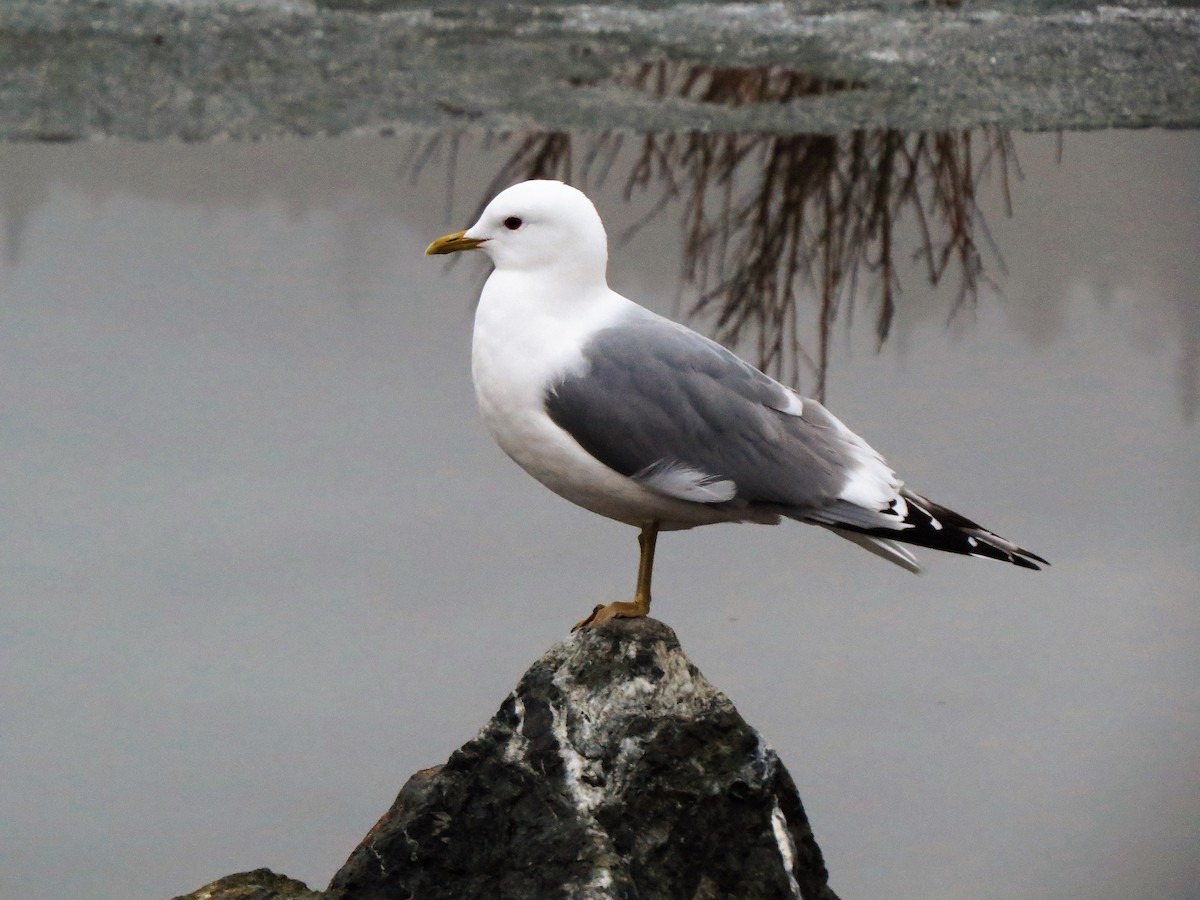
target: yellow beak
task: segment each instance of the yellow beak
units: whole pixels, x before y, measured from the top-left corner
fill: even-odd
[[[475,249],[483,243],[483,239],[470,238],[465,236],[465,231],[459,231],[436,239],[425,250],[426,256],[451,254],[455,252]]]

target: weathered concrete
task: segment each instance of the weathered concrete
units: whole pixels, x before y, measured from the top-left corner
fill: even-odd
[[[663,3],[467,2],[460,0],[326,0],[318,3],[283,0],[9,0],[0,6],[0,137],[18,140],[69,140],[102,137],[194,140],[387,131],[403,127],[576,128],[830,132],[856,128],[948,129],[990,125],[1025,129],[1200,125],[1200,10],[1186,3],[1138,2],[1117,6],[1070,2],[966,4],[958,10],[922,2]],[[855,88],[731,106],[690,97],[661,97],[630,74],[644,61],[730,70],[768,66],[850,84]]]

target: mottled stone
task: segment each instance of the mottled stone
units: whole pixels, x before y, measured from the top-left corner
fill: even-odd
[[[264,868],[255,870],[226,876],[186,895],[174,898],[174,900],[318,900],[323,894],[309,889],[304,883]]]
[[[571,897],[576,898],[836,898],[792,779],[773,751],[684,655],[672,630],[651,619],[615,621],[564,640],[535,662],[480,735],[455,752],[445,765],[416,773],[334,878],[327,894],[333,898]]]

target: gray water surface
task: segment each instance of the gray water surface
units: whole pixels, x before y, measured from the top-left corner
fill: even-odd
[[[322,887],[415,769],[441,762],[493,713],[526,666],[594,604],[627,596],[637,560],[633,530],[572,507],[532,481],[494,447],[476,415],[468,368],[472,299],[486,267],[476,259],[450,268],[420,255],[430,238],[465,226],[508,151],[468,136],[455,158],[434,154],[413,183],[408,140],[362,139],[234,145],[0,146],[5,252],[0,289],[0,679],[0,897],[168,898],[227,873],[265,865]],[[950,317],[953,284],[934,290],[910,264],[890,337],[876,354],[869,284],[832,333],[827,405],[884,453],[910,485],[1051,559],[1043,573],[922,551],[927,573],[916,578],[812,527],[723,526],[664,536],[659,545],[654,613],[676,629],[688,654],[777,749],[797,781],[837,891],[846,898],[1191,898],[1200,884],[1200,554],[1197,404],[1200,345],[1200,134],[1147,131],[1066,135],[1060,164],[1054,136],[1015,136],[1022,172],[1007,219],[995,181],[980,196],[995,245],[977,303]],[[675,205],[611,255],[614,287],[666,313],[689,304],[676,279],[682,242]],[[616,175],[594,196],[614,235],[648,211],[647,196],[625,205]]]

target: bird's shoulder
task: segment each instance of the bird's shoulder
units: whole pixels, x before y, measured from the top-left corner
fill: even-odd
[[[694,400],[716,402],[734,397],[796,417],[803,415],[806,405],[815,403],[766,374],[721,344],[680,323],[632,303],[610,324],[593,332],[582,347],[587,372],[609,386],[619,382],[628,390],[660,396],[681,389]]]

